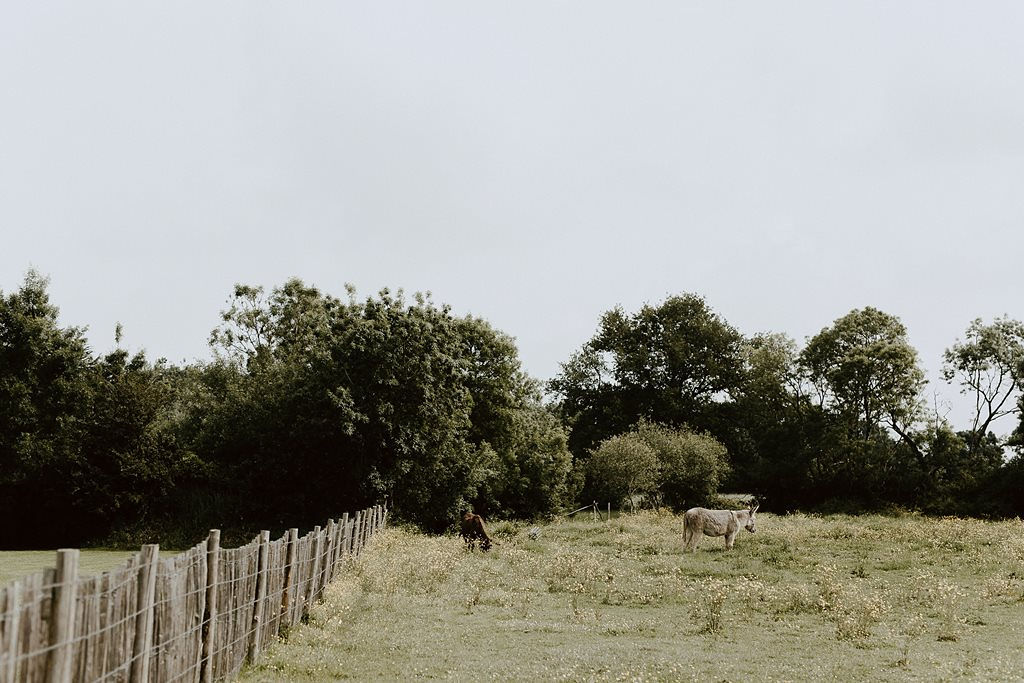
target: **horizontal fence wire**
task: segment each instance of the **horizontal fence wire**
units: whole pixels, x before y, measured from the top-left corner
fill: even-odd
[[[95,576],[77,576],[77,551],[59,551],[58,568],[25,576],[0,588],[0,683],[32,683],[51,680],[93,682],[149,681],[202,683],[233,678],[272,641],[306,616],[311,606],[322,599],[325,588],[339,573],[345,559],[360,554],[370,537],[387,523],[388,510],[381,505],[333,520],[300,537],[293,531],[269,542],[265,534],[238,548],[219,548],[219,531],[211,532],[210,539],[172,557],[158,558],[155,545],[133,556],[119,566]],[[68,552],[75,556],[72,566],[59,564]]]

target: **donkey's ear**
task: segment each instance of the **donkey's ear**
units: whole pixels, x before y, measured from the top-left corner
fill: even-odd
[[[759,508],[759,504],[755,504],[755,505],[751,510],[751,514],[756,513],[757,509]]]

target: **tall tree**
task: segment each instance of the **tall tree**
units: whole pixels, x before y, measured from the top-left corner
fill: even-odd
[[[596,335],[565,363],[560,374],[548,383],[548,389],[559,398],[563,414],[573,428],[569,445],[577,456],[583,455],[598,442],[623,431],[642,418],[670,425],[690,424],[699,429],[710,423],[714,405],[736,390],[743,382],[742,336],[708,307],[703,298],[691,294],[669,297],[658,306],[645,305],[632,316],[619,307],[602,315]]]
[[[974,410],[971,426],[967,431],[968,445],[972,450],[980,448],[993,423],[1003,417],[1019,412],[1017,401],[1024,383],[1024,323],[1004,316],[986,325],[979,319],[973,320],[967,329],[964,342],[959,340],[944,353],[943,375],[947,382],[955,381],[960,384],[962,393],[973,398]]]
[[[20,289],[6,296],[0,295],[0,533],[5,544],[22,544],[37,536],[36,542],[53,542],[66,527],[76,522],[72,495],[67,484],[80,458],[79,444],[87,432],[92,364],[82,329],[59,327],[57,307],[50,303],[47,279],[34,271],[29,271]],[[48,537],[38,538],[38,533],[48,528],[54,531]],[[24,510],[35,510],[30,519],[25,519]]]
[[[449,310],[418,294],[412,303],[386,289],[364,301],[337,299],[293,279],[266,296],[256,287],[238,286],[221,325],[211,337],[224,364],[237,372],[226,384],[214,418],[222,426],[211,448],[218,462],[250,480],[262,515],[302,514],[306,519],[333,513],[341,499],[360,504],[389,495],[398,515],[432,529],[444,528],[465,505],[526,515],[550,512],[564,495],[569,459],[558,425],[540,415],[537,384],[522,372],[513,340],[479,319],[454,317]],[[534,461],[525,448],[542,444],[550,466]]]
[[[916,443],[909,433],[913,425],[920,418],[922,406],[921,392],[925,383],[924,374],[918,364],[917,354],[908,341],[906,328],[897,317],[867,306],[843,316],[810,340],[800,356],[800,360],[817,392],[821,405],[846,418],[860,430],[862,438],[867,439],[880,427],[889,427],[916,449]]]

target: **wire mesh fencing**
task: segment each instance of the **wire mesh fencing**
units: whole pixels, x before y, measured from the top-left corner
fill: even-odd
[[[300,537],[296,528],[271,541],[267,531],[240,548],[220,548],[220,530],[212,530],[207,540],[175,556],[160,558],[156,545],[149,545],[116,568],[94,576],[78,575],[78,550],[58,550],[55,567],[19,579],[0,588],[0,683],[156,681],[162,683],[199,683],[232,679],[247,662],[255,661],[266,645],[305,617],[348,558],[358,555],[372,536],[386,524],[389,510],[379,505],[331,520]]]

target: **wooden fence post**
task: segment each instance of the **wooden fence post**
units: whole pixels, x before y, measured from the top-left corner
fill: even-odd
[[[280,631],[282,635],[292,623],[291,616],[291,604],[294,597],[294,575],[298,538],[298,528],[292,528],[288,530],[287,539],[284,584],[281,606],[281,626]]]
[[[331,582],[333,575],[334,562],[333,559],[336,541],[336,526],[333,518],[328,520],[327,529],[327,550],[325,554],[324,579],[323,583],[325,588]]]
[[[321,526],[315,526],[313,531],[314,537],[314,546],[312,556],[312,563],[309,585],[306,594],[306,612],[308,615],[308,609],[316,599],[317,595],[317,583],[321,546]]]
[[[47,670],[47,683],[70,683],[72,674],[76,598],[79,556],[78,549],[62,549],[57,551],[56,570],[54,574],[52,608],[50,623],[50,638],[51,648],[48,659]]]
[[[333,553],[331,559],[331,582],[336,577],[339,569],[339,559],[341,556],[341,549],[343,538],[343,532],[341,524],[341,518],[334,519],[334,536]]]
[[[7,614],[7,620],[5,626],[5,641],[2,649],[7,653],[2,680],[6,683],[16,683],[18,646],[19,642],[21,607],[20,601],[21,587],[21,581],[15,581],[7,586],[6,593],[6,603],[4,607]]]
[[[247,656],[250,663],[255,662],[260,652],[267,588],[270,534],[269,530],[261,530],[259,537],[259,550],[256,582],[256,596],[251,628],[251,634]]]
[[[209,532],[207,543],[206,612],[203,623],[202,636],[202,654],[203,658],[200,680],[204,683],[211,683],[213,679],[213,657],[216,652],[214,645],[216,630],[215,625],[218,609],[219,554],[220,550],[220,530],[214,529]]]
[[[342,553],[346,555],[350,554],[350,544],[349,513],[345,512],[342,517]]]
[[[149,666],[153,635],[156,580],[159,556],[159,546],[155,544],[142,545],[138,574],[138,588],[136,606],[135,633],[130,670],[130,680],[134,683],[147,681],[149,677]]]
[[[336,576],[340,572],[342,559],[344,555],[344,522],[342,517],[336,518],[336,528],[337,538],[335,556],[335,564],[334,575]]]
[[[352,529],[352,543],[355,547],[355,552],[351,553],[357,557],[362,550],[362,512],[361,510],[355,513],[355,525]]]

